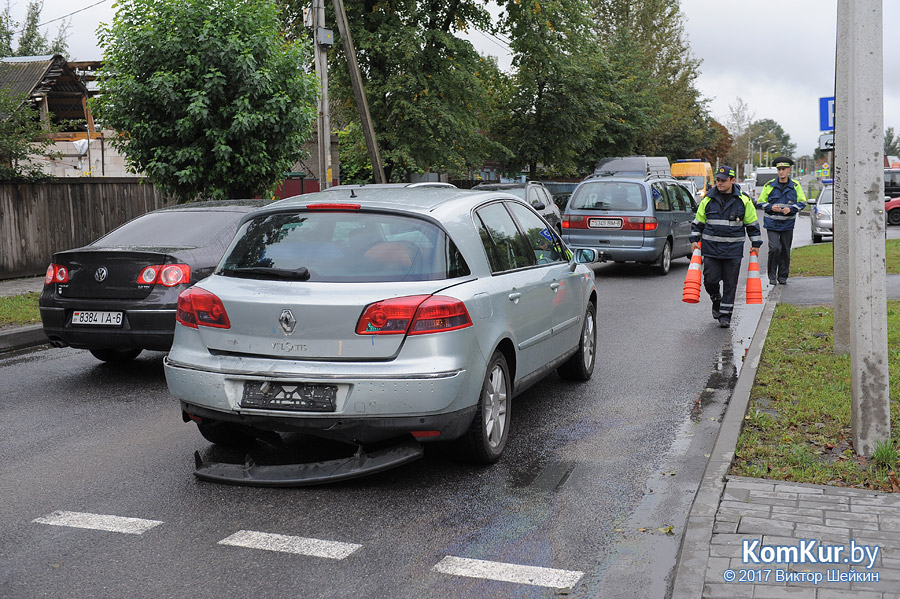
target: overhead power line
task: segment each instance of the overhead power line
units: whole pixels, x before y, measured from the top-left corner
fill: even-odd
[[[95,3],[80,9],[74,11],[65,15],[39,24],[38,27],[42,27],[51,23],[61,20],[65,19],[75,14],[82,12],[100,4],[110,1],[108,0],[100,0]]]

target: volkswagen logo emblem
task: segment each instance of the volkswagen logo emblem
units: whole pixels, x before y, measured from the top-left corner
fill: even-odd
[[[289,309],[284,309],[281,314],[279,318],[279,322],[282,328],[286,334],[291,334],[294,330],[296,324],[296,320],[292,313]]]
[[[108,271],[106,267],[100,266],[95,272],[94,277],[97,282],[104,282],[108,275]]]

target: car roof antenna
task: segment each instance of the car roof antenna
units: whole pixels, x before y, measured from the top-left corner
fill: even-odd
[[[350,189],[351,193],[350,198],[357,198],[356,194],[354,189]]]

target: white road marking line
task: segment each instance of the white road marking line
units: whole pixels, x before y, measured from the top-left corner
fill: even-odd
[[[583,576],[583,572],[513,564],[472,559],[451,556],[447,556],[431,569],[438,572],[473,578],[478,578],[556,588],[569,588],[575,585]]]
[[[141,534],[163,523],[159,521],[116,516],[64,511],[57,511],[44,517],[37,518],[31,522],[58,526],[62,526],[131,534]]]
[[[241,530],[220,541],[219,544],[312,556],[340,560],[347,557],[363,545],[309,538],[251,531]]]

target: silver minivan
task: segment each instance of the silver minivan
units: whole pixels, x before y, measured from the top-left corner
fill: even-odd
[[[691,255],[690,232],[697,204],[691,193],[674,178],[649,174],[645,177],[597,176],[586,179],[574,191],[563,216],[562,237],[572,249],[589,248],[600,251],[606,259],[618,262],[635,262],[653,265],[659,274],[664,275],[669,272],[672,259]]]

